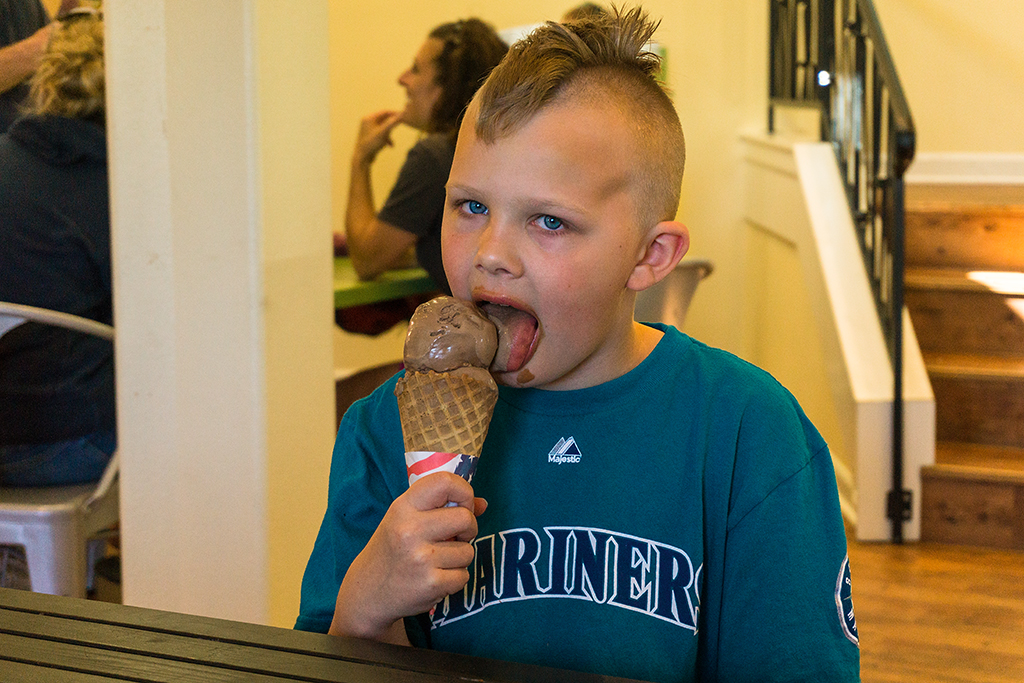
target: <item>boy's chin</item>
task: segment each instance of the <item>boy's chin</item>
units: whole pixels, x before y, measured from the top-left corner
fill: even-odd
[[[514,372],[491,372],[497,384],[504,386],[519,388],[524,388],[534,386],[536,378],[528,368],[524,367]]]

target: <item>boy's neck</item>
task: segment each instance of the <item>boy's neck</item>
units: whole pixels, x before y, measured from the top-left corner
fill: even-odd
[[[546,390],[565,391],[594,387],[614,380],[632,371],[650,355],[664,336],[663,332],[650,326],[631,321],[630,326],[622,332],[619,343],[616,345],[619,350],[614,358],[606,358],[599,367],[592,366],[585,371],[588,380],[581,382],[579,375],[564,379],[569,380],[541,387]]]
[[[632,370],[645,360],[655,348],[661,340],[664,335],[662,331],[648,325],[645,325],[637,322],[633,322],[633,337],[635,341],[635,345],[631,355],[634,362],[623,374]]]

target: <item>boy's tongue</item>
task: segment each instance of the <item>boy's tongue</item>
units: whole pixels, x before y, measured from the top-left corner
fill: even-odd
[[[498,329],[498,348],[490,369],[495,372],[514,372],[520,369],[529,359],[538,327],[537,321],[532,315],[516,308],[486,302],[481,308]]]

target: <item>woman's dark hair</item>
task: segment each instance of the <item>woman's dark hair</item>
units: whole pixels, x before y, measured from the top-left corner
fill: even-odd
[[[608,12],[604,7],[592,2],[585,2],[576,6],[565,12],[562,18],[562,22],[578,21],[585,19],[595,19],[608,16]]]
[[[442,50],[435,60],[436,70],[436,82],[442,87],[442,92],[435,106],[431,119],[431,132],[443,132],[456,133],[466,108],[476,91],[490,72],[501,60],[509,48],[489,24],[475,18],[439,25],[428,36],[443,42]]]

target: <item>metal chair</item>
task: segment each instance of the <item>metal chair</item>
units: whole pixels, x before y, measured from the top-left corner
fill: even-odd
[[[0,488],[0,544],[24,547],[28,569],[31,591],[85,598],[87,588],[92,586],[93,568],[102,544],[96,541],[101,532],[115,525],[119,518],[119,495],[117,481],[119,470],[119,455],[115,452],[98,483],[71,486]],[[0,337],[17,326],[28,321],[60,326],[113,341],[115,328],[92,320],[60,312],[23,305],[0,302]]]
[[[635,306],[635,319],[644,322],[660,322],[672,325],[681,330],[690,304],[699,283],[713,271],[712,263],[708,260],[696,259],[683,259],[673,271],[660,282],[648,289],[638,293]]]

